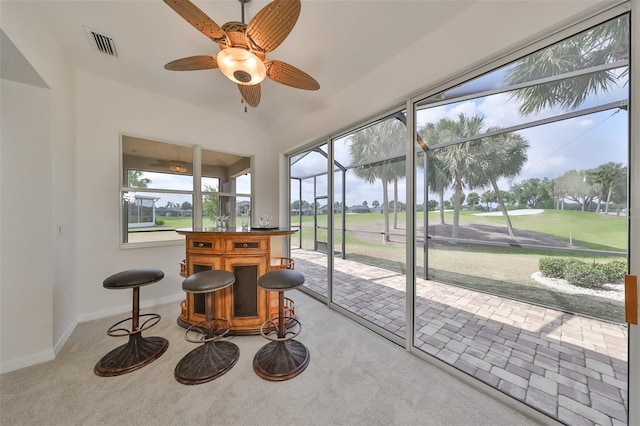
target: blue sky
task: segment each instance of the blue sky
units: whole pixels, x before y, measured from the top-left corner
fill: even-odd
[[[628,113],[623,110],[610,110],[593,114],[519,131],[522,136],[529,141],[528,159],[518,177],[512,181],[503,180],[499,186],[506,189],[514,183],[531,178],[555,178],[572,169],[580,170],[593,168],[610,161],[621,163],[627,166],[628,126]],[[353,177],[347,180],[347,193],[346,202],[348,206],[359,204],[366,200],[370,204],[375,200],[382,202],[382,188],[380,180],[371,185]],[[319,155],[305,159],[313,171],[326,168],[326,160]],[[303,199],[311,202],[313,191],[312,178],[303,183]],[[399,183],[399,199],[404,202],[405,198],[405,180]],[[322,195],[323,188],[326,188],[326,177],[320,177],[317,191]],[[499,108],[497,117],[506,118],[503,113],[504,108]],[[491,110],[485,109],[484,116],[491,118]],[[500,127],[506,127],[512,124],[505,124]]]
[[[517,132],[529,142],[528,157],[520,175],[513,179],[499,181],[500,188],[507,189],[513,184],[531,178],[555,178],[573,169],[578,170],[591,169],[610,161],[628,165],[628,112],[620,109],[612,109],[522,130]],[[518,111],[519,104],[504,92],[493,95],[435,107],[418,111],[416,119],[418,128],[429,122],[434,123],[445,117],[455,119],[460,113],[470,116],[479,116],[484,118],[484,130],[492,126],[504,128],[569,112],[558,108],[547,109],[537,114],[524,117]],[[366,201],[370,204],[375,200],[382,202],[382,187],[380,181],[370,185],[352,176],[347,178],[346,205],[350,206]],[[625,78],[620,85],[587,98],[580,109],[628,99],[628,89]],[[303,160],[307,174],[326,169],[326,160],[318,154],[312,154]],[[481,82],[470,82],[448,93],[469,92],[465,86],[477,86],[486,89],[492,77],[500,79],[504,72],[496,72],[493,76],[489,74],[480,78]],[[346,143],[335,143],[335,158],[348,165],[350,160]],[[303,186],[303,199],[312,202],[313,182],[308,179]],[[399,183],[399,200],[405,202],[405,180]],[[318,180],[318,187],[326,185],[325,180]],[[417,203],[422,202],[419,188]],[[497,81],[493,86],[500,86],[503,82]],[[474,189],[481,194],[485,189]]]

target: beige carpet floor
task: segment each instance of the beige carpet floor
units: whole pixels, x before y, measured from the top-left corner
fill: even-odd
[[[127,340],[106,336],[106,329],[127,315],[80,323],[54,361],[0,375],[0,425],[17,425],[361,425],[529,425],[537,423],[361,326],[298,291],[286,294],[296,300],[296,310],[303,327],[298,339],[309,348],[311,355],[310,365],[300,376],[284,382],[269,382],[257,377],[252,368],[253,355],[266,342],[261,336],[236,336],[228,338],[240,347],[240,360],[227,374],[211,382],[193,386],[182,385],[173,378],[175,364],[196,345],[183,340],[184,330],[175,323],[180,308],[174,303],[142,311],[162,314],[160,324],[143,334],[163,336],[170,341],[169,349],[159,359],[137,371],[122,376],[103,378],[93,374],[93,367],[100,357]]]

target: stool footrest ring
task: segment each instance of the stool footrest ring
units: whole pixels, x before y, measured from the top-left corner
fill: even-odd
[[[286,321],[284,333],[279,332],[279,325],[278,327],[279,318],[274,318],[266,320],[261,326],[260,330],[260,334],[265,338],[272,341],[288,341],[293,339],[299,335],[301,331],[301,323],[296,318],[286,317]],[[279,336],[283,334],[283,338]]]
[[[145,330],[152,328],[154,326],[160,321],[161,317],[159,314],[150,313],[148,314],[140,314],[139,317],[140,321],[141,319],[146,318],[139,326],[136,330],[131,330],[127,328],[119,327],[124,323],[132,321],[132,317],[130,317],[118,322],[110,327],[107,332],[108,335],[114,337],[119,337],[131,335],[140,333]]]
[[[192,343],[202,343],[218,341],[227,335],[231,329],[232,323],[230,320],[223,318],[214,318],[210,326],[207,326],[207,322],[202,322],[191,325],[185,332],[185,340]],[[221,327],[214,326],[220,322],[225,325]],[[190,337],[197,334],[199,337]]]

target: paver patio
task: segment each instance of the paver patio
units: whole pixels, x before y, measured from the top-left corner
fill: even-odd
[[[627,328],[625,324],[616,324],[449,285],[418,279],[416,285],[415,322],[415,346],[515,398],[569,425],[625,425],[627,420]],[[406,322],[405,275],[384,269],[351,261],[334,258],[333,302],[371,322],[401,337],[406,339]],[[306,276],[305,287],[321,295],[327,295],[326,255],[296,248],[291,252],[296,262],[294,267]]]

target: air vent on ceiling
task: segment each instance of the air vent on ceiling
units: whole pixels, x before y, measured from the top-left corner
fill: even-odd
[[[118,57],[117,52],[113,38],[107,36],[87,27],[84,27],[90,42],[93,48],[100,52],[108,55]]]

